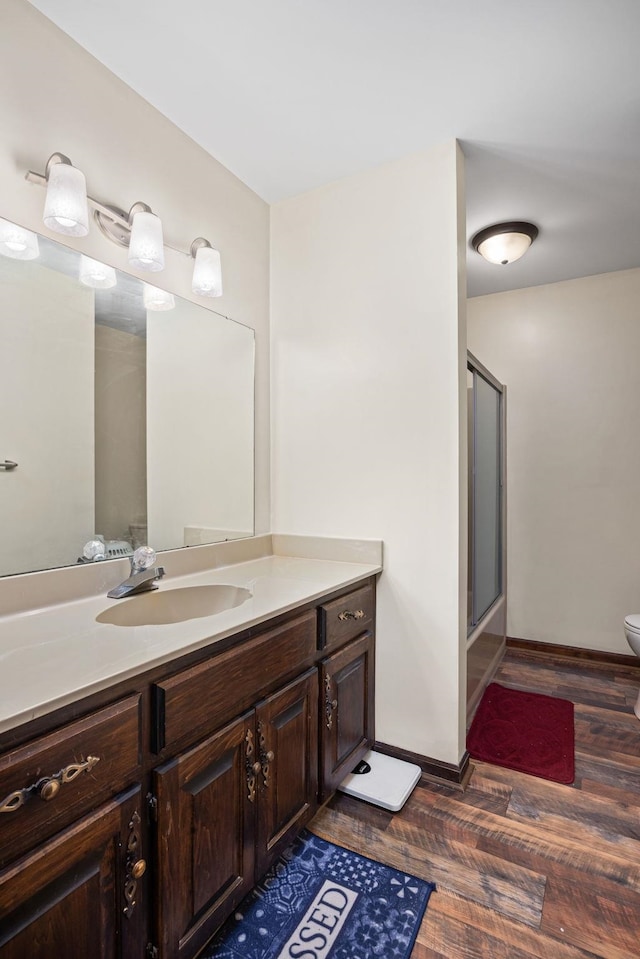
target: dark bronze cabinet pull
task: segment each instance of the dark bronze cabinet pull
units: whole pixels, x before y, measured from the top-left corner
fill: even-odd
[[[146,872],[147,864],[144,858],[140,858],[139,847],[141,842],[140,835],[141,816],[135,810],[129,823],[129,835],[127,845],[126,871],[124,885],[124,898],[126,903],[123,912],[127,919],[131,919],[136,902],[137,883]]]
[[[348,610],[344,610],[338,614],[338,619],[342,622],[350,620],[359,620],[364,618],[365,614],[364,609],[358,609],[354,611]]]
[[[252,804],[255,800],[256,788],[256,777],[260,771],[261,767],[260,762],[254,760],[254,754],[253,733],[248,729],[245,736],[245,765],[246,779],[248,794],[247,798]]]
[[[81,773],[89,771],[100,761],[100,757],[88,756],[87,760],[69,765],[50,777],[42,777],[30,786],[10,793],[0,804],[0,813],[8,813],[15,812],[33,798],[38,797],[45,801],[51,801],[59,794],[62,785],[74,781]]]
[[[325,703],[326,725],[327,729],[331,730],[333,723],[333,711],[337,709],[338,705],[337,699],[331,699],[331,677],[327,674],[324,681],[325,687]]]
[[[259,767],[262,771],[264,787],[268,789],[270,782],[270,763],[274,761],[275,757],[273,750],[267,750],[266,739],[264,733],[264,725],[262,721],[258,721],[258,727],[260,762]]]

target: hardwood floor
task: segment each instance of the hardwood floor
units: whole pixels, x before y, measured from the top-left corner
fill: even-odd
[[[573,786],[560,785],[476,761],[466,792],[422,780],[401,812],[395,815],[338,793],[316,817],[310,828],[322,837],[436,883],[411,959],[640,959],[640,723],[632,711],[640,684],[640,670],[509,649],[494,680],[506,686],[571,699],[575,706],[576,778]]]

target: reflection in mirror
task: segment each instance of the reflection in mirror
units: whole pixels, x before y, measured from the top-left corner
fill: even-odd
[[[35,237],[36,258],[16,257],[0,232],[0,408],[0,465],[7,460],[18,464],[14,469],[0,469],[0,576],[73,564],[82,558],[84,543],[102,537],[108,558],[129,554],[146,541],[159,550],[253,535],[254,330],[83,256],[45,237]],[[13,231],[8,237],[15,247],[27,242]]]

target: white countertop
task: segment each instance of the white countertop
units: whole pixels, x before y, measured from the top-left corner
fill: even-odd
[[[379,572],[382,565],[278,555],[272,555],[180,576],[167,576],[160,582],[159,591],[208,584],[229,584],[248,588],[253,595],[239,606],[209,616],[169,625],[122,627],[96,622],[96,617],[109,607],[128,600],[110,600],[104,595],[97,595],[0,617],[0,733],[138,673],[219,640]]]

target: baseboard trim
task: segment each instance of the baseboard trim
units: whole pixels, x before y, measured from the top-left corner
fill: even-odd
[[[431,780],[464,790],[472,771],[469,754],[466,750],[459,764],[457,765],[447,763],[416,753],[376,741],[373,748],[379,752],[392,757],[415,764],[420,766],[424,775],[428,776]]]
[[[520,649],[534,653],[550,654],[610,665],[626,666],[634,668],[640,668],[640,658],[633,655],[628,655],[590,649],[522,639],[507,637],[506,642],[507,648]]]

